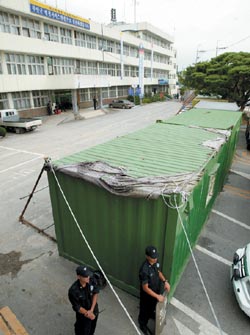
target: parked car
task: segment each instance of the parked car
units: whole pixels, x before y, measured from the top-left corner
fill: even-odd
[[[42,123],[41,119],[33,118],[26,118],[20,117],[18,111],[15,109],[8,109],[4,110],[0,110],[0,126],[4,127],[5,129],[9,131],[13,131],[19,134],[30,131],[32,131],[42,124]]]
[[[250,317],[250,242],[246,247],[240,248],[234,253],[233,262],[231,269],[231,278],[235,295],[241,309]]]
[[[128,100],[113,100],[109,105],[110,108],[117,108],[130,109],[135,106],[134,103]]]

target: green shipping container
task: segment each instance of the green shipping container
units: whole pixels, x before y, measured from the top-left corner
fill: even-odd
[[[114,284],[132,294],[138,295],[139,291],[138,270],[144,258],[145,246],[152,244],[156,246],[160,253],[159,261],[163,271],[171,283],[173,293],[190,255],[188,245],[180,222],[182,221],[193,247],[204,224],[207,219],[215,199],[222,187],[234,153],[241,121],[241,113],[237,112],[194,109],[167,120],[159,122],[141,130],[64,158],[53,163],[56,175],[63,191],[82,230],[105,272]],[[52,173],[48,171],[48,176],[59,254],[78,263],[85,263],[96,269],[95,262],[80,234]],[[175,200],[180,207],[177,211]]]

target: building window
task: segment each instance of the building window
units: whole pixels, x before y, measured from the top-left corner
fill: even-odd
[[[123,54],[129,56],[129,46],[124,44],[123,47]]]
[[[20,35],[20,24],[19,17],[16,15],[11,14],[0,11],[0,30],[1,32],[10,33],[18,35]]]
[[[48,73],[49,75],[53,75],[53,58],[51,57],[47,57],[47,63]]]
[[[60,58],[53,58],[53,74],[58,75],[62,74],[61,73],[61,65]]]
[[[42,107],[46,106],[49,100],[48,92],[46,91],[33,91],[32,94],[33,97],[34,107]]]
[[[53,58],[53,71],[55,75],[66,74],[74,74],[75,64],[74,66],[74,61],[73,59],[59,58]]]
[[[124,76],[126,77],[130,77],[130,66],[125,65],[124,68]]]
[[[87,74],[87,62],[82,60],[80,62],[80,74]]]
[[[90,75],[94,75],[98,74],[97,67],[97,62],[87,62],[87,74]]]
[[[138,57],[138,48],[132,47],[130,49],[130,56],[134,57]]]
[[[96,49],[97,48],[96,43],[96,38],[95,36],[87,35],[86,34],[87,48],[94,49]]]
[[[115,52],[115,43],[113,41],[99,38],[98,41],[98,49],[101,50],[108,52]]]
[[[131,66],[131,77],[138,77],[138,67]]]
[[[109,97],[115,98],[116,96],[116,87],[110,87],[109,92]]]
[[[107,46],[106,51],[109,52],[114,52],[115,48],[115,43],[113,41],[109,40],[107,42]]]
[[[64,28],[60,28],[61,43],[66,44],[72,44],[72,37],[71,30],[69,29]]]
[[[16,109],[27,109],[31,107],[30,99],[30,95],[29,92],[25,91],[23,92],[13,92],[12,94],[11,92],[15,110]]]
[[[44,36],[46,40],[55,42],[59,42],[58,27],[44,23]]]
[[[128,94],[128,88],[130,87],[124,86],[118,86],[118,96],[120,97],[127,96]]]
[[[41,34],[40,25],[39,21],[37,21],[32,19],[24,18],[23,16],[22,21],[22,31],[24,36],[34,38],[41,39]]]
[[[39,56],[28,56],[28,66],[29,74],[32,75],[43,75],[45,74],[44,63],[44,58]]]
[[[94,97],[95,95],[97,98],[98,93],[97,95],[97,91],[96,88],[91,88],[89,89],[90,95],[90,99],[91,101]]]
[[[108,75],[115,76],[116,76],[116,69],[115,64],[108,64]]]
[[[115,53],[120,54],[121,52],[121,44],[119,43],[115,43]]]
[[[85,34],[81,32],[76,31],[74,32],[75,36],[75,45],[82,47],[86,47],[86,36]]]
[[[99,50],[103,50],[103,51],[105,50],[106,52],[107,48],[107,40],[100,38],[98,40],[98,48]]]
[[[87,101],[89,100],[88,89],[82,89],[79,91],[80,97],[80,101],[82,102]]]
[[[116,64],[116,76],[121,76],[121,65],[120,64]]]
[[[9,109],[9,105],[8,98],[6,93],[0,93],[0,110],[5,109]]]
[[[108,98],[109,96],[109,92],[108,87],[103,87],[102,90],[102,98]]]
[[[99,74],[102,75],[107,75],[108,73],[108,64],[106,63],[100,63],[99,68]]]
[[[72,59],[61,59],[62,69],[62,74],[74,74],[74,60]]]
[[[8,74],[16,75],[14,74],[26,75],[26,68],[25,57],[24,55],[16,54],[7,54],[5,55]]]
[[[150,78],[151,76],[151,69],[149,68],[144,68],[144,77],[146,78]]]

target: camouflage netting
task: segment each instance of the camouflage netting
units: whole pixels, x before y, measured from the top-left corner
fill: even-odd
[[[151,198],[155,199],[162,195],[170,195],[170,194],[183,192],[187,195],[191,193],[192,190],[197,183],[201,176],[196,173],[188,173],[164,176],[141,177],[139,178],[131,177],[123,167],[114,167],[103,161],[96,161],[94,162],[83,162],[70,165],[65,165],[60,167],[54,166],[54,170],[71,176],[75,178],[79,178],[92,183],[107,190],[108,191],[113,194],[124,196]]]

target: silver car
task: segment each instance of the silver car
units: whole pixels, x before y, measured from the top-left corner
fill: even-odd
[[[247,246],[238,249],[235,253],[233,259],[233,263],[231,269],[231,278],[235,295],[241,309],[250,317],[250,242]]]
[[[128,100],[122,100],[118,99],[120,100],[113,100],[109,105],[110,108],[115,108],[130,109],[135,106],[134,103]]]

